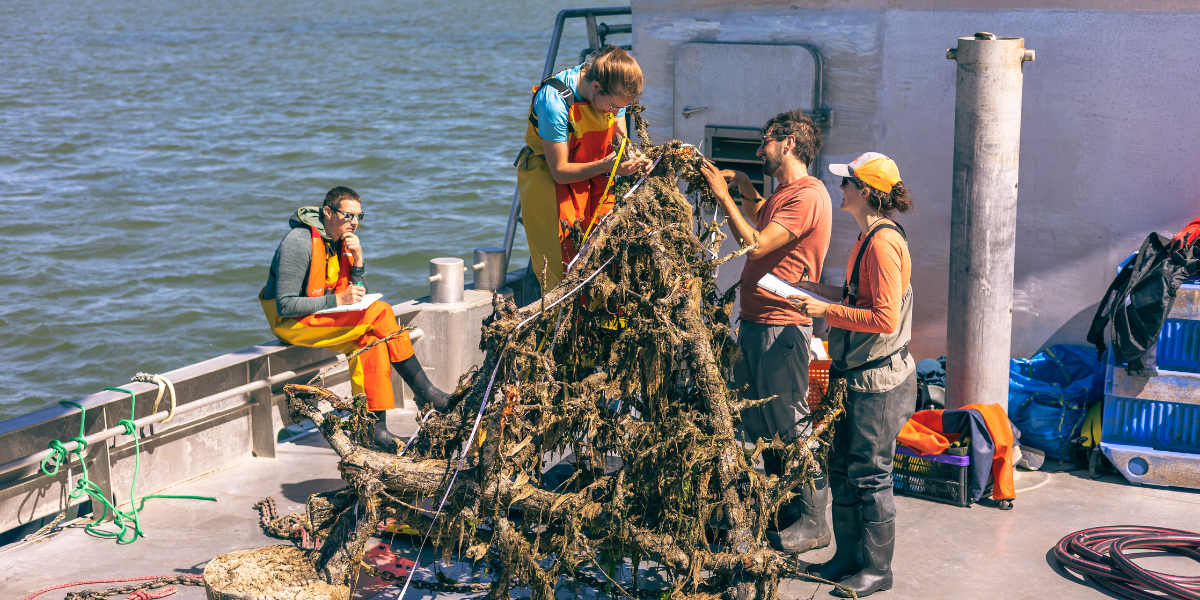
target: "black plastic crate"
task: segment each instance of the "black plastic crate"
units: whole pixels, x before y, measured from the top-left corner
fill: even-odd
[[[893,487],[895,492],[964,507],[970,506],[972,502],[969,483],[970,460],[969,456],[933,455],[921,455],[905,447],[897,446],[894,454],[893,475]]]

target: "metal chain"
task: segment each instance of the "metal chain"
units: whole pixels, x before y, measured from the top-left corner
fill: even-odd
[[[308,532],[304,525],[305,517],[299,513],[292,513],[283,517],[279,517],[277,504],[273,496],[269,496],[253,505],[260,512],[260,526],[266,536],[292,541],[302,548],[308,548]]]
[[[269,532],[272,522],[278,518],[278,511],[276,502],[273,496],[269,496],[253,505],[260,513],[260,524],[264,532]]]
[[[201,586],[205,584],[202,576],[184,574],[171,577],[165,577],[146,583],[112,587],[99,590],[85,590],[67,593],[64,600],[102,600],[117,595],[130,594],[142,590],[155,589],[174,584],[180,585]]]

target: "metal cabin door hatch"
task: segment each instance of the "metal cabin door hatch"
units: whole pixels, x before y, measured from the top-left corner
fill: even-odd
[[[822,68],[820,54],[814,47],[804,44],[695,43],[681,44],[675,56],[673,131],[675,139],[694,144],[704,141],[704,153],[720,168],[745,172],[763,197],[768,196],[774,188],[774,180],[761,173],[762,161],[755,154],[761,139],[760,128],[772,117],[785,111],[799,109],[814,119],[819,126],[828,122],[829,113],[823,109]],[[809,173],[819,176],[820,154],[809,167]]]

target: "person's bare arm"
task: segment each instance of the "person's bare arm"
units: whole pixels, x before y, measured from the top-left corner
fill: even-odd
[[[732,178],[726,177],[729,179],[731,187],[736,186],[743,199],[741,206],[742,211],[750,222],[757,223],[759,212],[761,208],[763,199],[745,173],[738,171],[722,171],[722,174],[728,173],[732,173]]]
[[[728,224],[733,235],[744,246],[757,243],[758,247],[745,255],[754,258],[761,258],[785,244],[794,240],[798,236],[772,220],[761,232],[754,228],[743,214],[728,192],[728,186],[726,172],[720,171],[711,163],[705,161],[702,167],[702,172],[709,184],[715,196],[728,216]],[[739,182],[739,189],[746,199],[743,203],[743,209],[752,204],[753,219],[757,221],[760,203],[750,200],[759,196],[746,178],[745,185],[753,194],[747,194]],[[736,177],[733,171],[727,171],[729,180]]]

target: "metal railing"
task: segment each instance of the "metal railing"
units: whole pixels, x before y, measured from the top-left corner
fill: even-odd
[[[269,342],[161,374],[175,385],[176,406],[170,423],[161,424],[171,413],[168,396],[161,399],[168,409],[154,410],[158,385],[139,382],[122,385],[136,397],[136,412],[131,412],[131,394],[107,390],[75,400],[86,409],[61,404],[0,422],[0,533],[21,526],[87,501],[86,496],[71,501],[69,493],[81,464],[73,455],[56,476],[44,476],[38,466],[54,452],[46,448],[50,440],[59,440],[68,453],[76,449],[82,419],[89,477],[110,499],[129,487],[135,444],[118,420],[131,418],[139,432],[142,468],[137,490],[146,495],[252,457],[274,457],[279,431],[290,423],[281,388],[285,383],[306,382],[315,374],[337,364],[341,357],[328,350]],[[342,365],[326,375],[325,385],[336,388],[349,383],[349,369]],[[402,323],[412,319],[416,313],[399,314]],[[414,342],[422,337],[419,328],[411,336]],[[131,499],[120,498],[118,505]],[[402,394],[403,386],[394,386]]]

